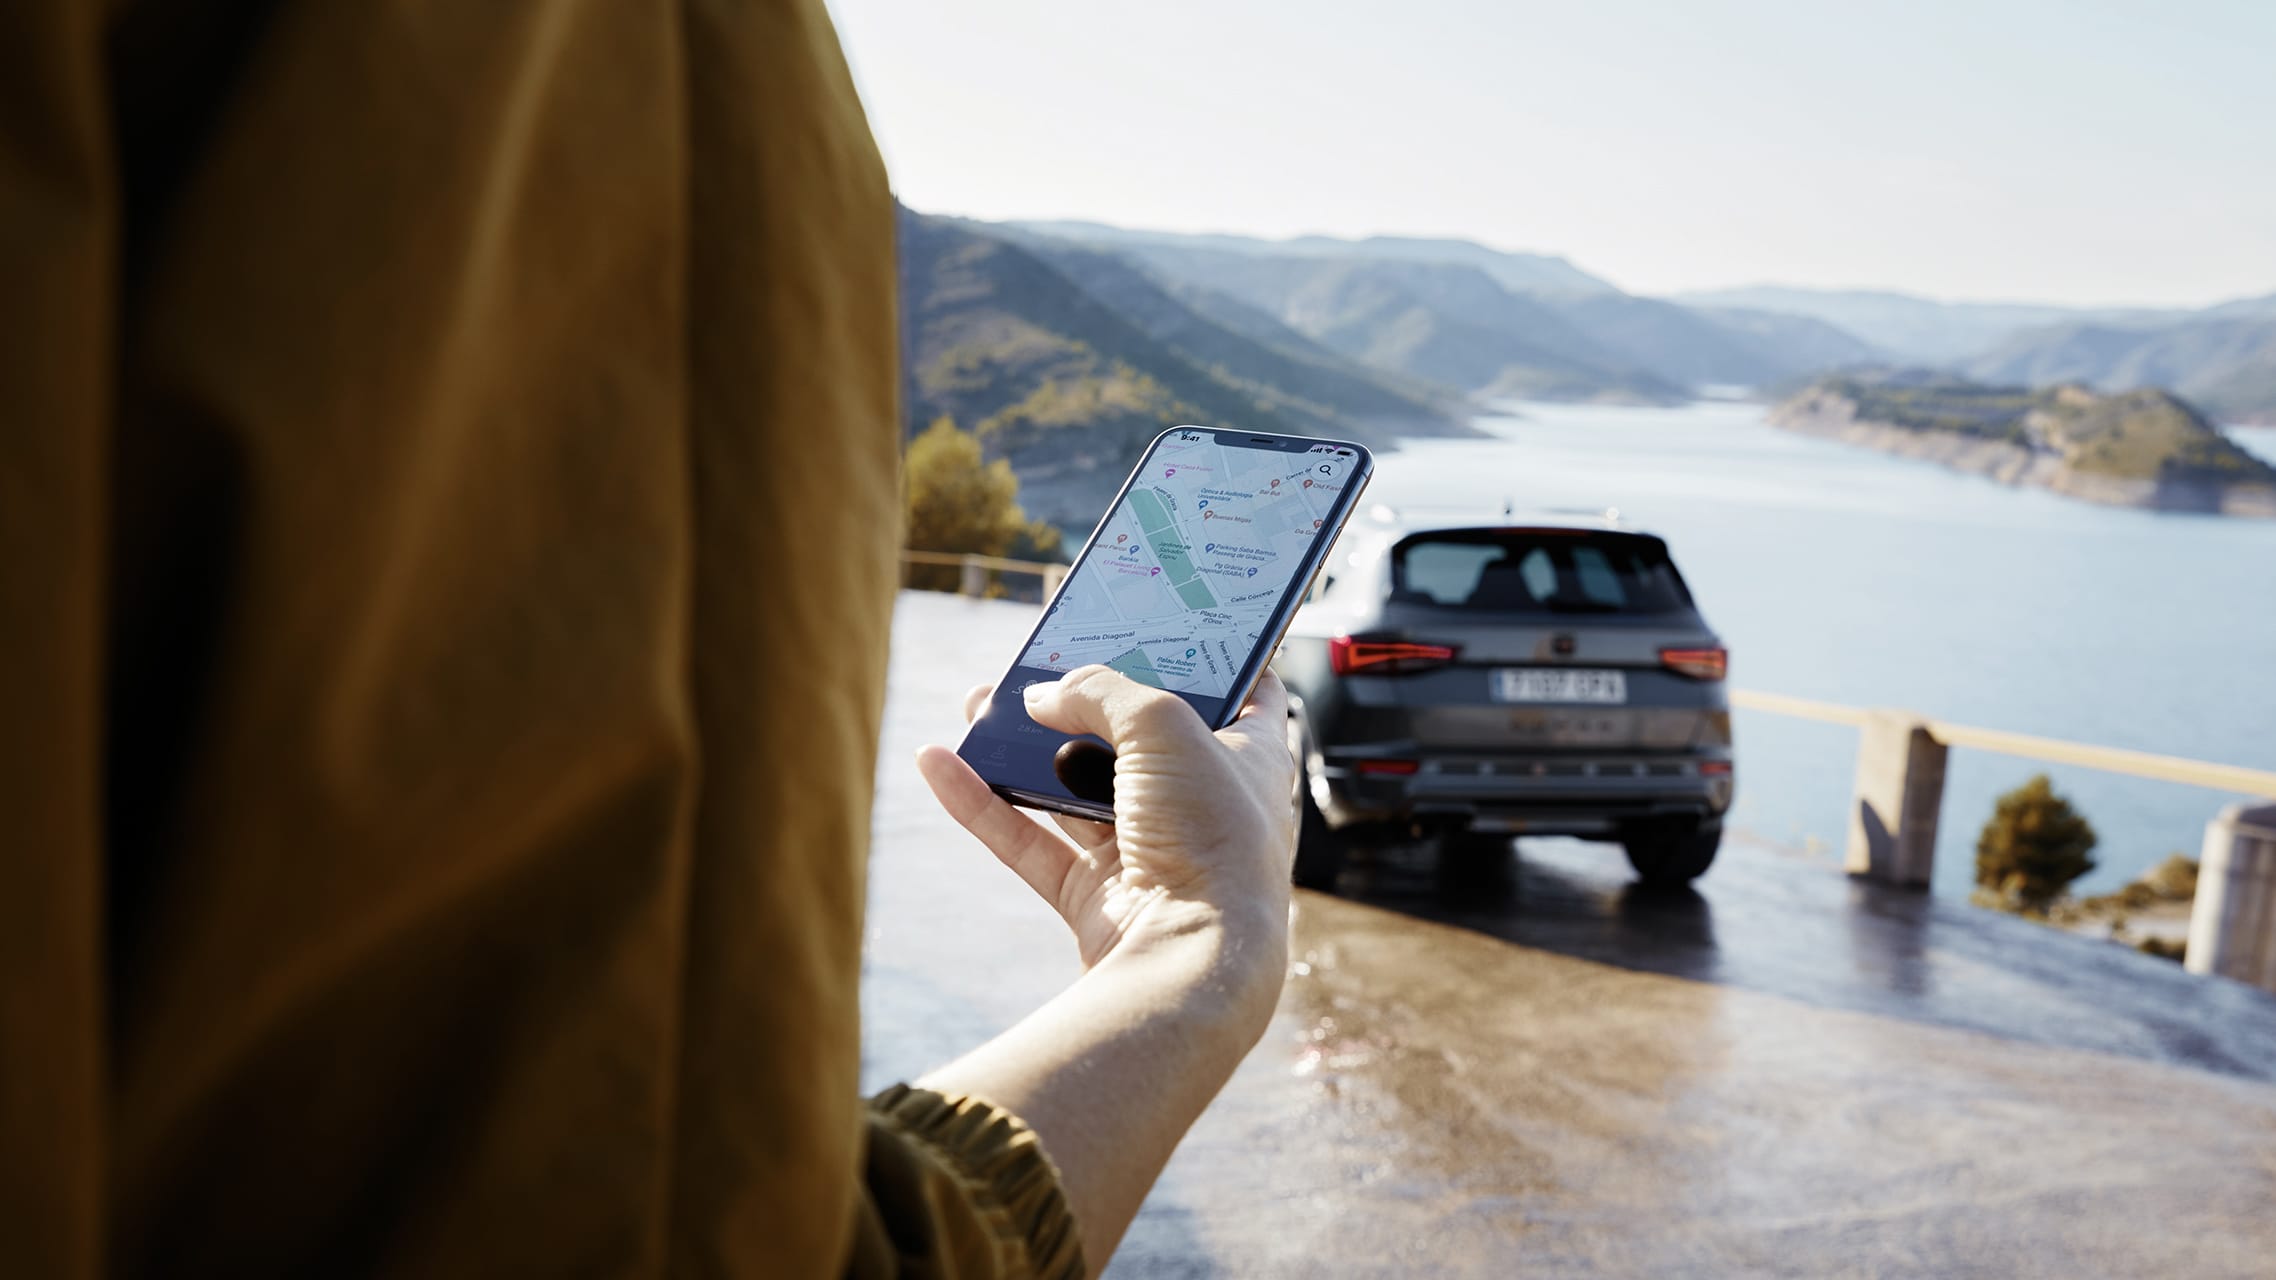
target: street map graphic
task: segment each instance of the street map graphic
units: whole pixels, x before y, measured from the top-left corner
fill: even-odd
[[[1324,444],[1307,453],[1218,445],[1210,432],[1179,432],[1164,440],[1105,524],[1095,547],[1066,585],[1018,665],[1060,672],[1095,663],[1111,666],[1147,684],[1186,694],[1223,699],[1269,621],[1276,601],[1313,545],[1357,461]]]

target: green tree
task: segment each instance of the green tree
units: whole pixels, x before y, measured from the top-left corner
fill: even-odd
[[[2042,915],[2071,883],[2097,866],[2089,854],[2098,841],[2092,826],[2061,796],[2053,791],[2049,777],[2041,773],[1998,799],[1994,813],[1983,829],[1977,845],[1976,880],[1982,894],[2001,908]]]
[[[904,461],[905,546],[913,550],[1002,556],[1016,552],[1024,556],[1057,558],[1059,535],[1051,526],[1028,520],[1018,501],[1018,480],[1005,460],[985,462],[979,438],[943,416],[909,443]],[[954,566],[912,566],[909,585],[930,590],[957,590],[960,571]]]

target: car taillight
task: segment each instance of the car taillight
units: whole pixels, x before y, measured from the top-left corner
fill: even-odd
[[[1357,761],[1355,765],[1356,771],[1363,775],[1388,776],[1408,776],[1418,772],[1419,762],[1412,760],[1388,759],[1370,759]]]
[[[1673,648],[1659,650],[1659,656],[1663,666],[1684,676],[1707,681],[1721,681],[1727,674],[1728,657],[1726,648],[1711,648],[1683,649]]]
[[[1458,648],[1451,646],[1395,641],[1378,641],[1339,636],[1330,641],[1329,652],[1332,670],[1339,675],[1361,674],[1390,674],[1425,670],[1445,665],[1456,657]]]

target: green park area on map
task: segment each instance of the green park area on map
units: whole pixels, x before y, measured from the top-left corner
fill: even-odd
[[[1134,649],[1105,665],[1143,683],[1159,688],[1167,686],[1142,649]]]
[[[1215,608],[1216,601],[1204,582],[1200,580],[1168,512],[1155,494],[1134,488],[1130,495],[1130,502],[1143,533],[1173,588],[1186,605],[1195,609]]]

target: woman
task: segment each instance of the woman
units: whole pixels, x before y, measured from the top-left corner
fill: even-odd
[[[1213,737],[1174,699],[1093,670],[1035,693],[1039,720],[1104,733],[1120,748],[1117,826],[1045,834],[937,750],[920,762],[944,804],[1067,915],[1090,967],[1077,985],[999,1040],[866,1108],[854,1095],[862,867],[898,543],[891,197],[818,0],[572,6],[29,0],[0,15],[0,264],[10,325],[0,362],[0,808],[11,820],[0,880],[0,1232],[10,1276],[311,1273],[1069,1274],[1105,1260],[1175,1140],[1263,1027],[1283,966],[1289,769],[1269,684],[1242,723]]]

